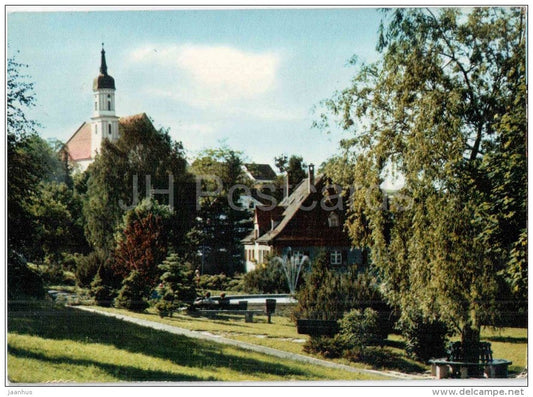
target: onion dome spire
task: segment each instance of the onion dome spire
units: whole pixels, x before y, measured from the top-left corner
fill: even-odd
[[[105,43],[102,43],[101,58],[100,73],[97,78],[94,79],[93,88],[94,91],[105,88],[110,89],[115,89],[115,83],[113,77],[109,76],[107,71],[107,67],[105,55],[105,51],[103,47]]]
[[[100,74],[107,75],[107,68],[105,56],[104,43],[102,43],[101,58]]]

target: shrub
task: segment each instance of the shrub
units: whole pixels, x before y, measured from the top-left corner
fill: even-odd
[[[211,275],[207,274],[201,275],[198,285],[199,289],[212,290],[228,290],[230,286],[231,278],[222,273],[222,274]]]
[[[362,351],[368,346],[383,345],[384,341],[383,334],[380,328],[378,312],[370,308],[366,308],[364,311],[356,309],[352,310],[348,313],[339,321],[340,329],[340,337],[344,342],[345,348],[350,349],[356,348],[357,350]]]
[[[7,290],[9,299],[13,300],[28,296],[39,298],[44,297],[45,293],[43,281],[39,274],[29,268],[25,259],[11,249],[8,249],[8,286]]]
[[[77,266],[79,261],[82,256],[82,255],[77,253],[75,254],[67,253],[63,253],[62,260],[62,267],[65,271],[76,272]]]
[[[150,289],[157,285],[160,275],[158,266],[162,263],[167,254],[168,236],[170,232],[169,223],[172,213],[168,206],[163,206],[145,199],[133,209],[124,214],[121,230],[116,236],[116,246],[114,252],[114,259],[113,268],[116,274],[126,277],[134,270],[139,272],[145,283]]]
[[[270,260],[267,265],[262,265],[258,266],[253,270],[244,275],[243,282],[244,291],[250,293],[288,293],[289,291],[286,277],[283,270],[282,266],[279,262]]]
[[[233,278],[231,278],[227,284],[227,288],[224,290],[229,291],[240,292],[244,292],[244,276],[240,274],[236,273]]]
[[[326,358],[338,358],[342,356],[345,349],[344,342],[337,334],[335,337],[319,336],[313,336],[308,339],[305,343],[303,347],[304,351],[310,353],[319,353]]]
[[[161,297],[155,306],[161,317],[170,316],[177,309],[187,303],[192,303],[196,296],[196,291],[194,277],[194,273],[190,264],[182,261],[176,254],[170,254],[159,267],[163,273],[161,277],[161,285],[158,289]]]
[[[106,259],[105,254],[101,251],[97,250],[90,253],[88,255],[77,258],[77,264],[75,274],[77,283],[81,287],[89,288],[100,267],[105,263]]]
[[[369,273],[358,272],[356,268],[351,268],[344,272],[339,272],[329,269],[325,253],[320,253],[311,267],[311,272],[305,275],[304,285],[297,294],[298,303],[293,312],[294,319],[304,318],[308,319],[339,320],[348,312],[353,309],[358,309],[363,311],[368,307],[378,312],[378,320],[384,339],[392,330],[394,322],[389,306],[384,302],[377,279]]]
[[[446,347],[448,338],[451,333],[450,329],[445,323],[435,320],[433,321],[425,319],[420,315],[411,315],[410,318],[405,318],[400,321],[398,327],[401,331],[406,341],[406,351],[410,357],[415,358],[424,362],[432,358],[442,357],[446,355]]]
[[[43,264],[39,267],[40,273],[44,283],[47,285],[69,285],[73,286],[77,283],[75,277],[71,272],[67,271],[63,264],[58,262],[56,257],[52,256],[46,256]]]
[[[112,286],[112,282],[110,279],[109,269],[106,269],[106,265],[101,265],[98,270],[96,275],[91,283],[90,296],[94,298],[96,305],[107,307],[111,306],[115,295],[115,291]]]
[[[294,309],[292,315],[293,319],[341,320],[349,311],[358,310],[363,317],[367,309],[372,310],[367,313],[369,322],[375,322],[375,326],[370,327],[373,333],[372,338],[378,341],[384,341],[393,328],[394,322],[390,309],[383,299],[377,280],[369,273],[359,273],[355,267],[342,272],[329,269],[326,254],[321,252],[317,257],[311,268],[311,272],[305,275],[304,285],[297,293],[298,303]],[[310,351],[321,353],[334,354],[350,348],[346,340],[340,334],[328,341],[324,337],[318,338],[312,337],[306,348]]]
[[[136,312],[142,312],[149,306],[145,298],[145,287],[143,274],[135,270],[123,281],[123,286],[119,292],[118,296],[115,300],[115,303],[118,308],[124,308]]]

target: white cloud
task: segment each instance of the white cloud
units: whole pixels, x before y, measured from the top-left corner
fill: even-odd
[[[174,128],[178,134],[188,134],[198,136],[198,135],[203,136],[207,136],[211,135],[216,132],[217,128],[213,124],[201,123],[193,123],[195,122],[188,123],[184,123],[180,122],[177,126],[174,126]]]
[[[185,102],[197,108],[206,109],[214,106],[223,112],[226,117],[246,117],[264,120],[281,120],[286,121],[295,120],[299,120],[306,117],[306,113],[303,109],[285,106],[286,107],[279,106],[268,98],[264,98],[263,100],[249,101],[244,100],[240,101],[214,102],[212,97],[207,95],[195,95],[190,91],[182,88],[175,90],[164,89],[151,87],[145,91],[152,96],[162,98],[172,101]]]
[[[163,75],[179,74],[184,76],[179,82],[180,86],[166,86],[163,90],[178,96],[182,100],[188,101],[195,106],[201,106],[246,100],[256,99],[276,88],[277,75],[281,61],[280,56],[274,52],[255,53],[243,51],[234,47],[224,46],[193,45],[188,44],[183,46],[171,45],[164,47],[157,46],[140,48],[134,51],[131,57],[132,61],[138,64],[152,64],[154,68],[153,73]]]

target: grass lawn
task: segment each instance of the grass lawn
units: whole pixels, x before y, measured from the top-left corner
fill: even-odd
[[[254,316],[254,323],[245,323],[242,315],[220,315],[214,318],[209,318],[201,316],[192,316],[188,314],[174,314],[172,318],[160,318],[153,308],[144,313],[135,313],[120,309],[99,307],[98,309],[167,324],[191,330],[208,332],[229,338],[299,354],[304,354],[316,357],[320,356],[304,353],[303,345],[308,336],[298,334],[294,323],[286,316],[273,316],[272,324],[268,324],[266,316]],[[527,366],[527,328],[505,328],[501,329],[483,328],[481,338],[491,343],[494,358],[503,358],[514,362],[509,368],[510,376],[517,375]],[[349,362],[343,359],[330,360],[356,367],[399,371],[409,373],[422,373],[429,370],[430,366],[410,359],[405,355],[402,338],[397,335],[390,335],[385,349],[387,354],[382,356],[380,360],[371,364]]]
[[[57,306],[45,301],[9,303],[8,314],[8,380],[13,383],[72,382],[186,381],[245,381],[338,380],[381,379],[377,376],[370,376],[296,362],[247,351],[236,348],[171,334],[143,327],[95,314],[79,311],[72,308]],[[213,327],[223,328],[223,322],[214,322]],[[205,329],[211,328],[206,320]],[[282,334],[284,328],[280,327],[278,332]]]
[[[505,328],[501,329],[491,328],[483,328],[481,334],[481,339],[490,342],[493,352],[493,357],[505,359],[512,361],[513,364],[508,368],[511,376],[518,374],[527,366],[527,328]]]
[[[121,309],[97,307],[97,309],[175,326],[193,331],[206,332],[245,342],[312,357],[323,358],[319,355],[307,353],[302,349],[305,342],[310,336],[298,334],[294,323],[289,317],[276,315],[272,317],[272,324],[268,323],[266,316],[254,316],[254,323],[245,323],[243,315],[219,315],[209,318],[204,316],[187,314],[174,314],[173,317],[160,318],[155,309],[151,308],[144,313],[136,313]],[[357,368],[366,369],[389,370],[417,374],[422,374],[430,369],[430,367],[406,357],[400,339],[392,335],[388,344],[372,363],[359,362],[355,363],[343,358],[329,359],[328,360]]]

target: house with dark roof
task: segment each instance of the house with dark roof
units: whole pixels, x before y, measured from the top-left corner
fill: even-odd
[[[248,164],[243,164],[242,168],[245,174],[253,183],[258,184],[273,183],[277,176],[273,169],[269,164],[265,164],[247,163]]]
[[[314,172],[314,166],[310,164],[308,170],[308,177],[297,186],[290,195],[284,198],[277,206],[256,206],[254,217],[254,230],[243,241],[246,267],[247,271],[253,270],[257,265],[266,264],[270,256],[282,256],[288,254],[299,256],[308,256],[311,263],[320,251],[326,251],[331,267],[343,267],[355,264],[363,264],[363,252],[352,247],[349,237],[343,227],[346,215],[344,203],[338,203],[337,200],[341,200],[326,177],[319,175],[315,177]]]
[[[69,162],[73,165],[75,170],[84,171],[92,163],[102,147],[102,142],[106,139],[116,143],[119,137],[121,127],[138,119],[142,118],[151,123],[147,115],[143,113],[127,117],[118,117],[115,113],[115,92],[116,90],[114,78],[108,74],[105,52],[103,47],[101,51],[100,72],[93,82],[93,89],[94,107],[91,121],[83,122],[80,126],[73,134],[64,146],[63,151],[68,157]]]

